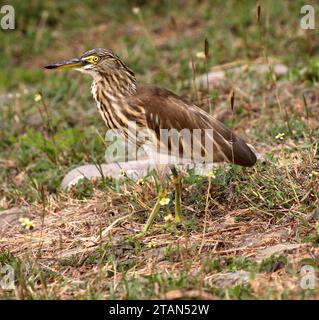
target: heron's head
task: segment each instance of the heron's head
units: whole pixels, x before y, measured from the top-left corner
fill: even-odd
[[[72,68],[78,71],[91,74],[93,76],[105,73],[110,74],[122,69],[127,69],[123,62],[119,59],[119,57],[110,50],[108,50],[101,48],[97,48],[85,52],[82,56],[65,60],[60,61],[52,64],[46,65],[45,68],[50,69],[61,69]]]

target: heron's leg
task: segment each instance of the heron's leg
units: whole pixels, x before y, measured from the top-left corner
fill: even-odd
[[[143,231],[145,234],[148,231],[158,213],[161,206],[160,202],[163,193],[162,186],[159,192],[157,200],[155,204],[147,221],[144,226]]]
[[[160,182],[159,190],[157,200],[146,223],[143,229],[143,233],[146,233],[149,229],[158,213],[160,209],[161,205],[160,201],[167,193],[165,181],[166,171],[167,166],[162,166],[158,165],[157,168],[158,175]]]
[[[173,175],[173,179],[175,191],[175,221],[176,223],[180,223],[182,221],[181,204],[181,178],[175,166],[171,166],[171,170]]]

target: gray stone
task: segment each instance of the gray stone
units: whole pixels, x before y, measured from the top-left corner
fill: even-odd
[[[76,184],[80,180],[85,178],[90,179],[106,177],[117,179],[120,177],[121,170],[124,170],[127,176],[133,180],[137,180],[145,176],[152,170],[156,168],[155,163],[149,159],[144,160],[140,160],[124,162],[115,163],[103,164],[99,167],[95,165],[91,164],[81,166],[74,169],[69,172],[64,178],[61,185],[62,189],[67,189]]]
[[[300,247],[300,244],[285,243],[281,243],[273,246],[268,247],[258,252],[257,256],[256,254],[256,259],[257,261],[261,261],[272,256],[272,255],[279,254],[280,254],[286,251],[290,251],[296,249]]]
[[[8,228],[13,226],[16,225],[21,217],[26,217],[30,216],[30,212],[28,207],[22,207],[20,208],[14,208],[7,210],[1,211],[0,214],[0,235],[2,235]]]

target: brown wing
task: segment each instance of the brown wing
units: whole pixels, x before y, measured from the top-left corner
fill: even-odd
[[[132,108],[138,106],[144,111],[145,122],[147,127],[155,131],[157,138],[161,137],[163,129],[175,129],[179,132],[185,129],[192,133],[192,138],[191,143],[183,138],[179,141],[179,153],[183,152],[183,149],[191,147],[193,149],[200,144],[200,157],[208,156],[211,162],[227,161],[244,166],[253,166],[257,160],[255,154],[247,144],[219,121],[198,107],[189,103],[168,90],[164,90],[154,86],[144,86],[139,86],[135,95],[129,98],[128,102]],[[201,132],[199,139],[193,138],[193,133],[199,131],[200,128]],[[168,149],[171,149],[173,142],[168,140]],[[212,141],[213,149],[207,147]],[[210,133],[206,135],[205,131]],[[197,157],[195,155],[192,159]]]

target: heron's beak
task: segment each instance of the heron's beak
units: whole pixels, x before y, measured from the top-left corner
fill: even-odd
[[[60,61],[55,63],[44,66],[44,68],[49,69],[61,69],[72,68],[81,67],[85,65],[85,61],[83,61],[79,58],[71,58],[73,59]]]

